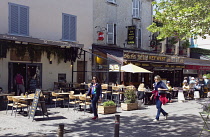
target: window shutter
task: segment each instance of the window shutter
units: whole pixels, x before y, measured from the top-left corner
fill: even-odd
[[[62,32],[63,34],[62,38],[63,40],[76,41],[76,16],[65,14],[63,14],[63,30]]]
[[[9,33],[13,34],[24,35],[29,35],[29,7],[15,4],[9,3]]]
[[[107,24],[107,43],[110,44],[114,44],[114,24]]]
[[[9,6],[11,7],[9,8],[10,10],[9,27],[9,33],[18,34],[18,27],[19,29],[18,25],[19,27],[18,23],[19,25],[18,21],[19,23],[18,18],[18,6],[10,4]]]
[[[28,35],[29,34],[28,31],[29,25],[28,27],[29,23],[29,19],[28,21],[29,14],[28,16],[29,11],[28,7],[21,7],[19,8],[20,12],[19,14],[20,16],[19,15],[20,20],[19,18],[20,23],[19,30],[19,34],[24,35]]]
[[[70,25],[70,20],[68,15],[63,14],[63,38],[61,39],[68,40],[70,39],[70,30],[69,23]]]
[[[74,16],[70,16],[70,40],[72,41],[76,41],[76,17]]]
[[[140,8],[140,1],[138,0],[133,0],[133,18],[139,18],[140,16],[140,12],[139,14]]]

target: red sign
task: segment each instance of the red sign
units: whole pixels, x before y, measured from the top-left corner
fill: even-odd
[[[98,32],[98,40],[103,41],[104,39],[104,33],[102,32]]]
[[[210,70],[210,66],[202,66],[190,65],[186,65],[185,69],[189,69],[202,70]]]

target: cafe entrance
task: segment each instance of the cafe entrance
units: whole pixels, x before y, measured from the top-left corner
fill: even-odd
[[[9,71],[8,77],[9,75],[8,87],[9,91],[14,92],[16,92],[16,87],[14,79],[17,73],[19,73],[23,76],[24,80],[25,91],[27,92],[31,92],[30,90],[32,85],[31,82],[33,78],[33,81],[37,81],[35,83],[36,88],[41,88],[42,86],[42,64],[40,63],[27,63],[9,62],[8,69],[9,69],[8,73]],[[34,84],[33,85],[34,87]]]

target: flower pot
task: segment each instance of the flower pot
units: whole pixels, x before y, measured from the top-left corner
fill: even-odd
[[[98,106],[98,113],[103,114],[109,114],[116,113],[116,106]]]
[[[125,111],[134,110],[138,109],[138,103],[121,103],[121,106],[122,110],[127,110]]]

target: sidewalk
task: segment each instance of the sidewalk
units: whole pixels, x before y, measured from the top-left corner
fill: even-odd
[[[15,116],[11,116],[11,111],[10,109],[6,115],[6,111],[0,111],[1,122],[0,127],[0,136],[13,136],[20,137],[24,136],[37,137],[44,136],[49,137],[53,137],[57,136],[57,131],[59,123],[63,123],[65,126],[64,128],[66,132],[64,135],[66,137],[96,137],[100,136],[109,137],[114,137],[114,122],[115,115],[120,115],[120,137],[189,137],[198,137],[199,133],[203,126],[202,120],[198,112],[202,111],[201,106],[195,100],[191,100],[183,103],[173,102],[163,106],[164,110],[169,113],[168,120],[164,120],[163,114],[160,117],[160,122],[154,122],[152,121],[155,117],[157,111],[155,105],[149,105],[139,110],[129,111],[123,111],[119,108],[117,109],[118,113],[106,115],[99,114],[99,120],[91,120],[92,114],[81,111],[75,111],[71,107],[68,112],[68,108],[48,108],[49,114],[49,119],[38,116],[35,117],[36,121],[33,121],[27,117],[20,115]],[[210,135],[208,133],[204,132],[206,137]]]

